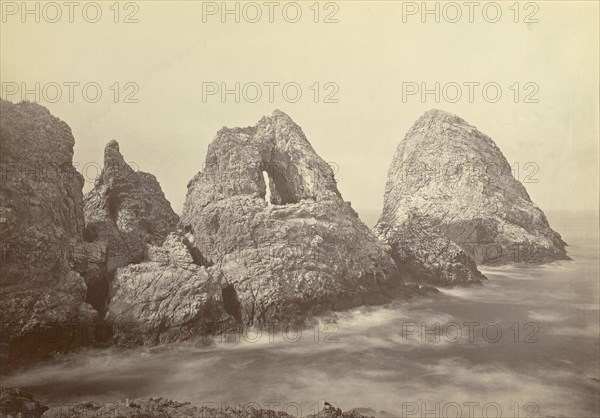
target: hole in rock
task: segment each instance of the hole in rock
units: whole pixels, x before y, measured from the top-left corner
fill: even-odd
[[[269,179],[267,174],[266,171],[264,171],[262,172],[263,176],[263,180],[264,180],[266,186],[265,199],[267,203],[267,205],[271,205],[272,204],[271,197],[271,187]]]
[[[233,284],[230,284],[222,289],[222,294],[225,311],[239,322],[242,322],[241,308],[237,294]]]
[[[263,167],[262,172],[263,179],[266,187],[266,193],[265,200],[272,204],[283,205],[293,203],[298,203],[300,199],[297,198],[293,184],[289,177],[292,177],[290,170],[287,170],[285,164],[269,163]]]

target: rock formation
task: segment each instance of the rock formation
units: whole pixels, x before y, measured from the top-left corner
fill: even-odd
[[[181,236],[174,233],[169,236],[161,247],[150,246],[148,250],[148,260],[142,263],[129,265],[119,269],[112,283],[112,295],[106,320],[114,326],[114,342],[126,344],[136,343],[153,344],[193,339],[199,336],[219,333],[230,321],[235,327],[235,319],[229,316],[223,303],[223,297],[225,284],[218,269],[196,265]],[[238,311],[232,310],[232,315],[239,318],[239,306],[235,306]]]
[[[42,416],[49,408],[36,401],[32,395],[19,389],[15,388],[0,386],[0,417],[4,417],[8,418],[13,417],[19,417],[38,418]]]
[[[247,418],[292,418],[293,416],[284,411],[278,411],[276,406],[269,409],[259,409],[257,403],[243,404],[235,404],[235,406],[195,406],[188,402],[180,402],[162,398],[137,399],[106,403],[87,402],[63,404],[50,407],[44,406],[37,402],[32,395],[18,389],[0,386],[0,417],[58,418],[71,417],[110,418],[116,417],[125,418],[234,418],[242,417]],[[361,408],[344,412],[326,402],[322,402],[316,415],[307,415],[307,418],[369,418],[369,415],[358,411],[373,411],[369,408]]]
[[[444,247],[451,248],[446,255],[473,271],[474,267],[464,262],[465,254],[477,263],[487,265],[520,262],[536,263],[568,258],[560,235],[551,229],[545,215],[531,200],[524,186],[513,177],[509,163],[492,140],[457,116],[438,110],[430,110],[418,120],[399,144],[388,173],[383,212],[376,228],[380,236],[393,247],[414,248],[411,242],[405,245],[404,234],[414,235],[413,231],[419,231],[421,222],[429,225],[437,236],[435,248],[426,251],[428,258]],[[459,245],[464,254],[447,242],[442,242],[446,238]],[[420,262],[421,256],[415,255],[416,262]],[[403,257],[396,254],[396,260]]]
[[[221,129],[209,146],[204,169],[190,181],[180,225],[197,264],[219,268],[223,275],[223,301],[226,306],[239,306],[241,323],[248,325],[260,325],[279,321],[302,320],[314,313],[360,305],[382,303],[410,292],[403,282],[386,246],[378,240],[339,193],[332,169],[314,150],[298,125],[282,112],[276,110],[271,117],[263,117],[255,127]]]
[[[86,194],[84,209],[86,227],[84,233],[84,239],[94,244],[83,247],[80,268],[90,289],[91,303],[103,315],[106,309],[110,282],[117,268],[143,261],[146,257],[146,245],[161,245],[169,233],[175,229],[179,218],[164,195],[156,178],[151,174],[134,170],[124,159],[120,152],[118,143],[113,140],[106,145],[104,152],[104,164],[103,169],[92,190]]]
[[[15,104],[0,100],[0,161],[1,171],[0,194],[0,321],[3,326],[2,343],[9,344],[9,358],[36,352],[44,352],[64,348],[71,343],[67,338],[39,338],[40,327],[62,328],[64,324],[76,323],[84,326],[93,322],[98,314],[86,303],[87,289],[83,279],[74,269],[72,254],[82,236],[84,225],[82,192],[83,178],[75,169],[72,162],[74,138],[68,125],[52,115],[43,106],[26,102]]]
[[[380,220],[375,229],[383,241],[391,246],[393,259],[407,282],[421,282],[436,286],[472,285],[480,284],[486,278],[477,268],[474,261],[456,244],[443,235],[438,229],[425,219],[420,218],[412,213],[405,223],[398,225],[390,226]]]

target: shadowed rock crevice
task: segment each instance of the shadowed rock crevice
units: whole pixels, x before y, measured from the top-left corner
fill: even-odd
[[[242,322],[241,306],[238,298],[237,293],[233,284],[230,284],[222,289],[222,294],[225,311],[239,322]]]

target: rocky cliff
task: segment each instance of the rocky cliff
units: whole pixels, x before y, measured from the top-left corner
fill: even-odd
[[[151,174],[134,170],[125,160],[120,152],[118,143],[112,140],[105,147],[103,169],[92,190],[86,194],[84,204],[85,228],[84,239],[92,244],[84,248],[79,267],[90,289],[90,302],[103,315],[106,309],[110,284],[117,268],[133,263],[138,263],[146,259],[146,245],[161,245],[169,233],[175,230],[179,217],[172,209],[155,177]]]
[[[253,128],[222,128],[209,146],[204,169],[189,182],[180,227],[197,264],[220,269],[223,275],[223,303],[231,307],[227,310],[244,325],[260,325],[280,321],[301,320],[314,313],[366,304],[382,303],[410,292],[404,284],[386,246],[363,224],[348,202],[343,200],[337,188],[333,170],[314,150],[299,127],[284,113],[276,111],[269,117],[263,117]]]
[[[72,254],[82,238],[84,226],[82,188],[83,178],[72,165],[74,138],[68,125],[52,115],[43,106],[26,102],[15,104],[2,100],[0,104],[0,161],[1,171],[0,194],[0,321],[3,326],[2,335],[3,343],[10,343],[5,357],[11,358],[38,352],[47,352],[68,347],[72,341],[62,337],[45,338],[42,329],[49,326],[54,332],[64,331],[68,324],[90,325],[98,315],[86,301],[87,289],[83,279],[74,269]]]
[[[438,254],[444,259],[450,256],[472,271],[475,267],[464,261],[465,256],[479,264],[488,265],[519,262],[531,262],[536,263],[568,258],[560,235],[551,229],[545,215],[531,200],[524,186],[513,177],[509,163],[491,138],[482,133],[459,117],[440,110],[432,110],[425,113],[412,127],[398,146],[388,173],[383,211],[377,226],[380,236],[393,247],[405,247],[403,234],[416,228],[417,222],[429,225],[436,232],[438,244],[427,255]],[[462,252],[446,242],[438,241],[448,239],[462,248]],[[450,249],[450,255],[438,252],[446,246]]]

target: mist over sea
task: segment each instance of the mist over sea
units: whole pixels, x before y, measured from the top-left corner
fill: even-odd
[[[324,399],[344,409],[364,407],[387,411],[396,416],[434,416],[473,416],[532,417],[595,417],[600,414],[599,315],[599,242],[597,213],[548,213],[550,224],[568,244],[568,254],[574,259],[540,266],[524,266],[481,269],[489,279],[482,287],[447,289],[438,297],[399,302],[383,307],[354,310],[338,314],[336,325],[330,325],[331,318],[322,318],[320,324],[298,335],[294,330],[285,335],[251,333],[239,342],[221,342],[201,348],[184,344],[154,349],[108,350],[86,350],[64,356],[4,378],[3,385],[18,387],[34,394],[38,401],[48,404],[88,401],[115,401],[127,398],[165,397],[198,405],[232,406],[249,403],[298,415],[315,414],[319,401]]]

